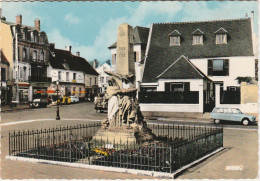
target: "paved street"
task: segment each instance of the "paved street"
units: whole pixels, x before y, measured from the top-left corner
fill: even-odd
[[[2,167],[1,174],[3,179],[27,179],[31,178],[38,179],[105,179],[152,179],[152,177],[136,175],[100,171],[88,169],[73,168],[43,164],[36,164],[24,162],[6,160],[5,157],[8,153],[8,132],[14,130],[18,130],[36,129],[52,127],[63,125],[69,125],[87,122],[93,120],[100,120],[106,117],[106,113],[97,114],[93,108],[94,107],[93,103],[83,103],[65,106],[62,106],[60,112],[62,120],[56,121],[56,111],[55,107],[36,109],[30,109],[13,112],[2,113],[1,132],[2,136],[1,143],[1,169]],[[233,124],[224,124],[224,146],[226,149],[201,163],[189,169],[178,177],[180,179],[196,179],[221,179],[256,178],[258,169],[257,149],[258,147],[258,133],[256,125],[246,127],[241,125]],[[168,119],[158,118],[161,122],[177,122],[180,124],[191,124],[197,120],[189,120],[174,119],[180,121],[171,121],[175,118]],[[208,120],[198,120],[198,125],[204,124],[211,124]],[[150,123],[159,121],[154,119],[149,121]]]

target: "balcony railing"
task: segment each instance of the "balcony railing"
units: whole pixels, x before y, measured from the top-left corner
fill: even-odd
[[[49,77],[44,77],[30,76],[29,79],[30,82],[51,82],[51,79],[53,78]]]

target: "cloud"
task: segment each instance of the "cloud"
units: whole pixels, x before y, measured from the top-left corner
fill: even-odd
[[[15,2],[2,2],[2,16],[3,16],[7,17],[7,21],[14,22],[15,22],[15,18],[17,14],[21,14],[23,16],[22,23],[26,25],[33,26],[34,26],[34,20],[37,18],[46,21],[46,19],[47,18],[43,17],[35,11],[34,12],[34,7],[41,5],[38,3],[40,2],[25,2],[21,3]],[[27,18],[24,18],[25,17]]]
[[[70,13],[68,14],[64,17],[64,18],[67,23],[74,25],[76,25],[80,23],[80,19],[71,13]]]
[[[245,17],[245,12],[250,13],[254,9],[256,13],[255,17],[257,17],[257,2],[234,2],[230,1],[224,2],[207,2],[201,1],[197,2],[193,1],[189,2],[178,2],[143,2],[137,3],[137,7],[130,4],[124,4],[124,8],[126,9],[126,16],[114,17],[109,18],[97,32],[95,40],[88,46],[83,44],[79,44],[69,38],[69,37],[62,34],[63,29],[57,29],[53,28],[48,32],[49,42],[55,42],[57,48],[64,49],[66,45],[72,45],[72,52],[80,51],[83,57],[90,61],[96,58],[98,60],[103,62],[111,57],[110,52],[107,47],[116,41],[117,27],[123,23],[128,23],[134,27],[136,25],[149,27],[152,23],[159,22],[191,21],[196,21],[241,18]],[[33,24],[33,20],[37,17],[41,19],[45,19],[44,21],[48,22],[48,16],[40,17],[37,12],[33,11],[34,7],[38,5],[38,3],[27,2],[29,3],[10,3],[8,7],[3,5],[3,15],[7,14],[6,17],[13,17],[14,19],[9,21],[14,21],[17,13],[23,14],[28,19],[24,19],[24,22],[29,25]],[[64,20],[68,23],[75,25],[84,23],[84,18],[80,19],[72,13],[69,13],[64,16]]]
[[[71,45],[73,44],[72,41],[65,37],[61,35],[61,32],[57,29],[52,30],[49,34],[48,32],[48,38],[50,43],[55,43],[55,47],[60,49],[64,49],[66,45]]]

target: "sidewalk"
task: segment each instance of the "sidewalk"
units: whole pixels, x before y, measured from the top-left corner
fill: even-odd
[[[1,112],[7,112],[11,111],[20,110],[29,109],[30,108],[29,104],[20,104],[14,107],[9,105],[7,105],[2,106],[1,104]]]

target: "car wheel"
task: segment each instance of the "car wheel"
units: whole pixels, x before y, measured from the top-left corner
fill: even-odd
[[[95,112],[100,113],[101,113],[101,110],[98,110]]]
[[[248,119],[243,119],[242,122],[242,124],[246,126],[247,125],[250,123]]]
[[[220,120],[219,119],[215,119],[214,122],[215,124],[219,124],[220,122]]]

